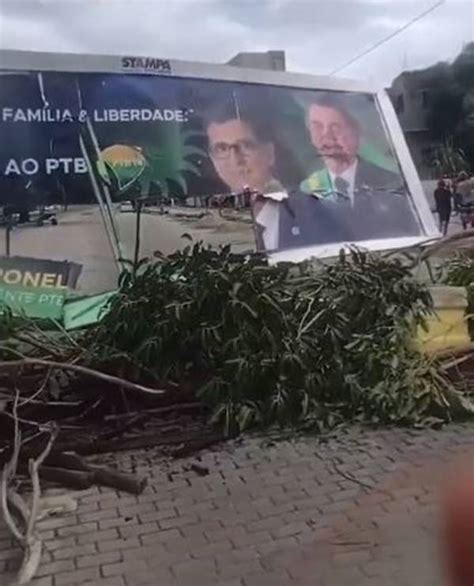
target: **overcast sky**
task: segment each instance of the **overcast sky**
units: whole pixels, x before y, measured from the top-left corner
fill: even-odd
[[[225,62],[237,52],[282,49],[286,50],[288,69],[317,74],[326,74],[386,36],[435,3],[435,0],[0,0],[0,48],[74,52],[133,54],[204,61]],[[401,34],[341,73],[344,77],[363,78],[386,84],[403,69],[415,69],[443,60],[451,60],[462,48],[463,43],[474,40],[474,0],[447,0],[444,4]]]

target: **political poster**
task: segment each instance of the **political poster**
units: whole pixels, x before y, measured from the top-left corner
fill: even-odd
[[[0,285],[9,285],[44,288],[68,288],[73,289],[76,287],[82,268],[79,264],[65,261],[56,261],[27,257],[8,257],[0,256]]]
[[[62,319],[63,306],[69,292],[76,287],[82,267],[76,263],[62,262],[26,257],[0,257],[0,314],[8,307],[16,314],[43,319]]]
[[[136,202],[143,202],[156,217],[156,230],[149,226],[148,252],[155,248],[169,252],[163,235],[191,205],[211,216],[196,227],[205,231],[216,207],[229,206],[240,218],[243,227],[234,240],[244,248],[261,250],[282,260],[311,256],[315,251],[332,251],[344,244],[361,244],[383,248],[383,243],[424,238],[430,232],[426,203],[416,197],[400,163],[400,157],[379,104],[377,93],[292,85],[240,81],[236,70],[236,80],[176,76],[169,62],[161,60],[138,61],[122,59],[123,73],[44,71],[5,72],[0,87],[0,206],[63,204],[67,206],[101,204],[103,217],[108,216],[120,248],[132,228],[121,229],[116,209],[136,210]],[[211,237],[211,243],[221,243],[218,237]],[[134,68],[134,75],[126,74],[127,68]],[[148,75],[150,68],[160,74]],[[190,232],[184,224],[180,232]]]

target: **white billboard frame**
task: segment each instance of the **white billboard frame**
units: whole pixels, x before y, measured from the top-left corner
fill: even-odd
[[[421,224],[423,234],[416,237],[405,237],[357,242],[358,247],[379,251],[410,247],[440,238],[440,233],[437,227],[408,148],[404,135],[389,97],[384,89],[367,82],[326,76],[315,76],[297,73],[243,68],[226,65],[201,63],[142,56],[101,55],[0,50],[0,74],[46,72],[96,73],[132,75],[149,75],[153,76],[237,82],[305,89],[362,93],[369,93],[373,95],[388,137],[392,145]],[[269,254],[269,260],[274,262],[283,261],[297,262],[312,257],[328,257],[336,255],[341,248],[350,244],[336,243],[281,251]]]

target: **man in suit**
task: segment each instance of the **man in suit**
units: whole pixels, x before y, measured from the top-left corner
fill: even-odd
[[[213,105],[206,113],[204,125],[207,136],[210,159],[218,176],[228,187],[232,193],[239,194],[243,192],[252,193],[252,209],[258,250],[270,251],[312,244],[340,241],[347,232],[340,218],[335,213],[335,206],[330,202],[320,202],[311,195],[300,193],[288,193],[274,175],[275,159],[275,147],[271,123],[262,110],[241,101],[238,108],[234,102],[223,101]]]
[[[419,235],[421,231],[416,213],[411,204],[402,177],[398,174],[375,165],[359,157],[361,129],[357,121],[332,98],[310,102],[307,112],[307,125],[312,143],[326,167],[310,175],[300,186],[301,193],[294,196],[288,203],[293,211],[293,215],[282,215],[280,226],[280,239],[279,248],[287,248],[287,242],[295,241],[291,234],[298,231],[294,224],[296,217],[302,217],[299,238],[305,245],[318,244],[327,241],[326,232],[320,239],[315,228],[311,231],[307,223],[308,214],[313,217],[323,210],[335,227],[332,242],[351,242],[405,236]],[[296,198],[304,194],[319,201],[319,205],[304,197],[299,203]]]
[[[274,182],[273,170],[275,162],[275,150],[269,127],[260,121],[256,115],[243,106],[239,109],[235,103],[225,102],[214,105],[206,114],[205,125],[208,141],[209,155],[217,174],[224,184],[235,194],[241,193],[247,187],[264,193],[267,189],[267,185]]]
[[[284,189],[274,175],[275,157],[275,147],[272,134],[272,126],[262,111],[242,101],[238,104],[233,100],[215,103],[206,113],[204,124],[208,142],[209,155],[217,175],[233,194],[251,198],[257,244],[258,250],[269,250],[278,248],[278,233],[279,203],[265,194],[279,193],[283,196]]]

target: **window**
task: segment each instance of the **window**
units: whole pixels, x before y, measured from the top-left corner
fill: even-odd
[[[403,94],[399,94],[396,98],[395,103],[395,110],[397,114],[402,114],[404,111],[404,96]]]
[[[421,151],[422,159],[422,163],[426,166],[431,166],[435,157],[436,153],[436,148],[432,146],[426,146],[428,147],[423,147]]]
[[[427,90],[423,90],[420,92],[421,104],[423,109],[427,109],[429,104],[429,94]]]

